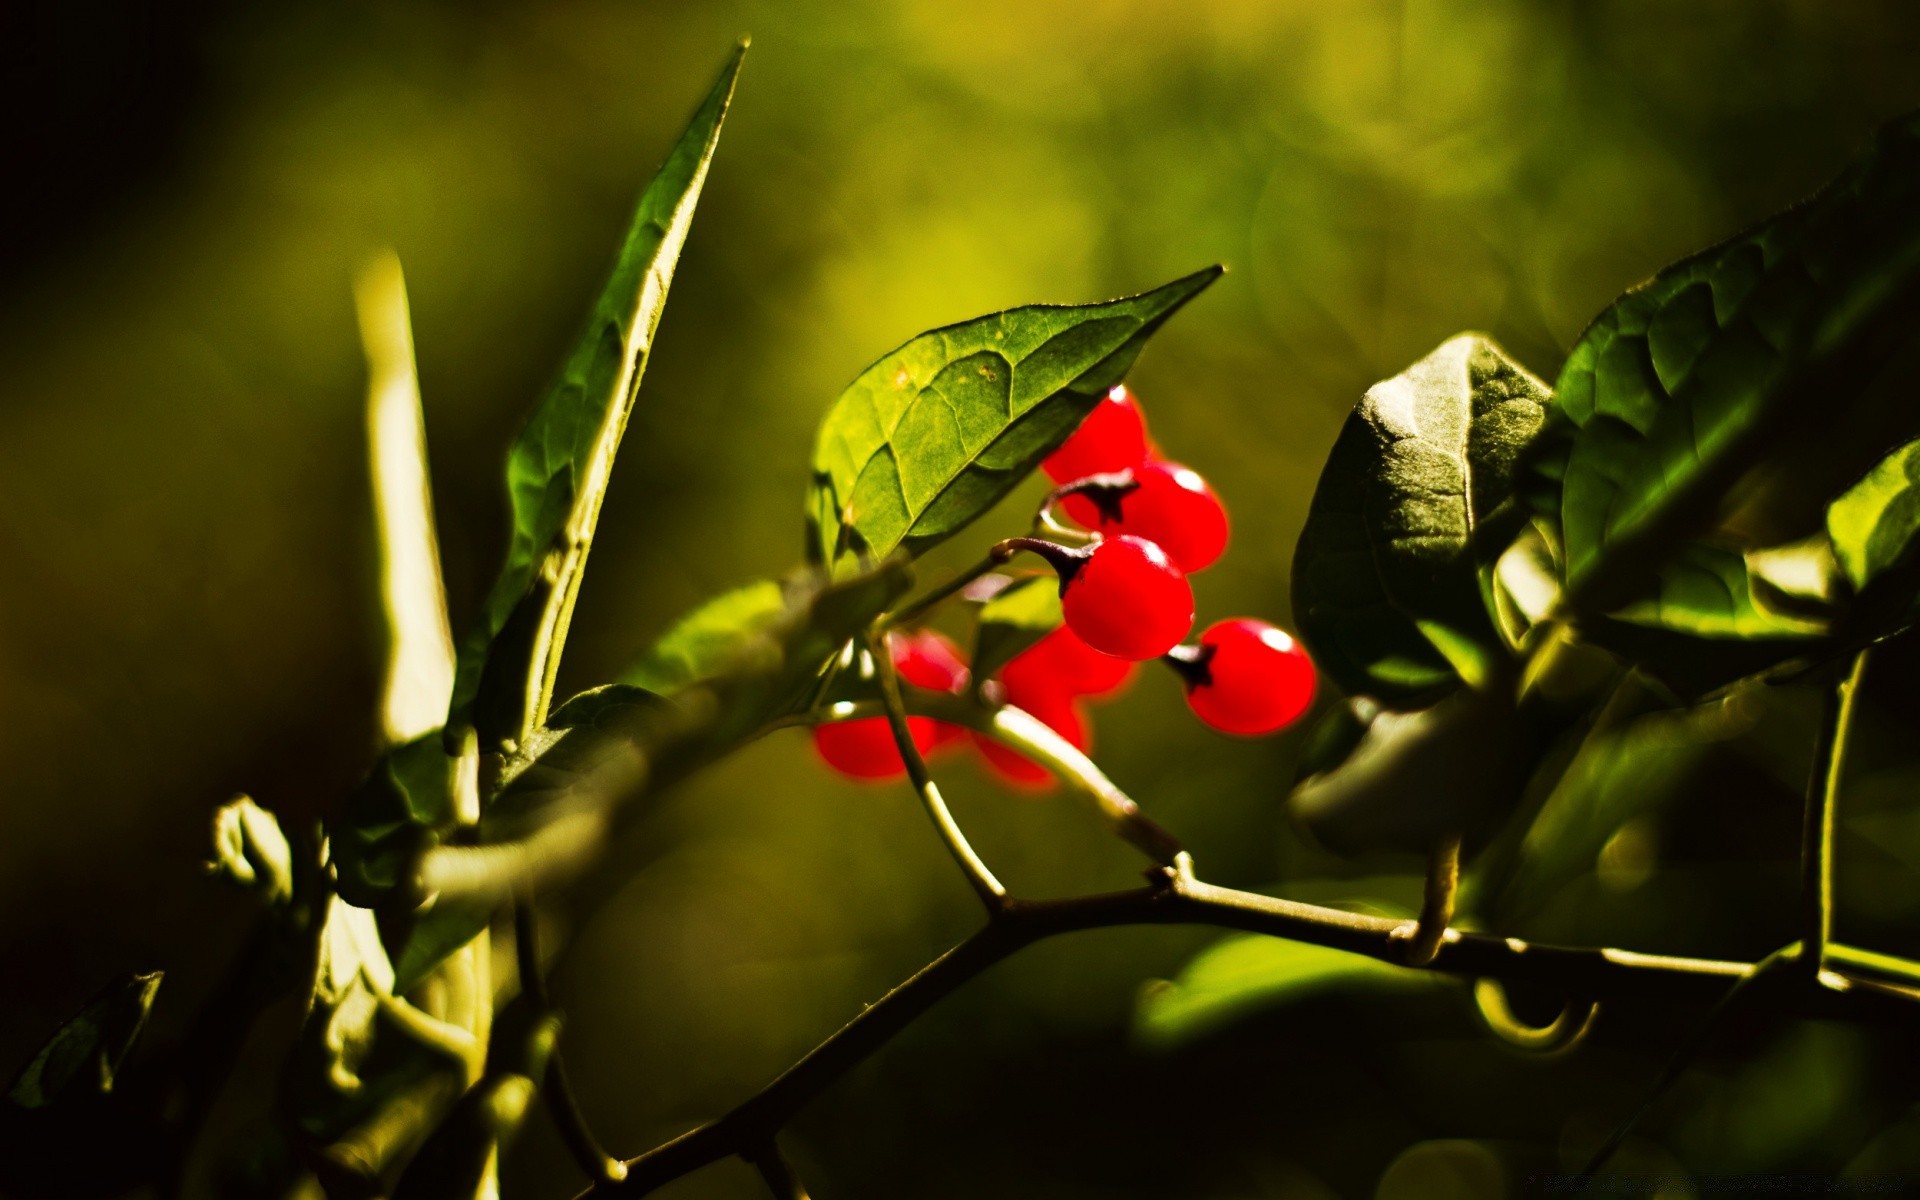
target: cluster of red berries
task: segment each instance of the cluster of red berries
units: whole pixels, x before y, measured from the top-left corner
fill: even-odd
[[[1029,550],[1043,556],[1058,573],[1064,624],[1006,664],[997,678],[1004,700],[1028,712],[1082,751],[1091,741],[1085,701],[1113,694],[1127,683],[1137,662],[1159,657],[1181,676],[1191,709],[1207,724],[1226,733],[1253,735],[1275,732],[1301,717],[1313,699],[1316,675],[1304,650],[1284,630],[1251,618],[1235,618],[1210,625],[1195,645],[1182,646],[1195,618],[1189,575],[1214,563],[1225,549],[1230,531],[1225,509],[1201,475],[1156,453],[1135,397],[1124,387],[1114,387],[1042,467],[1060,488],[1060,508],[1095,536],[1085,546],[1071,547],[1035,538],[1016,538],[1002,544],[1005,553]],[[826,762],[846,775],[868,779],[898,777],[905,769],[885,718],[872,718],[816,727],[815,743]],[[968,685],[967,665],[949,641],[928,629],[893,636],[890,649],[901,679],[914,686],[956,694]],[[1045,769],[1012,751],[975,735],[988,764],[1011,784],[1044,786],[1051,779]],[[923,754],[962,740],[963,731],[918,716],[908,721],[915,745]]]

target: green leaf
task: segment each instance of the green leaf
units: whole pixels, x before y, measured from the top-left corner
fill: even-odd
[[[453,684],[455,661],[434,523],[423,420],[404,279],[397,259],[389,251],[370,262],[357,280],[356,299],[370,378],[366,412],[386,649],[382,701],[382,732],[388,745],[409,741],[438,727],[444,719]]]
[[[1835,500],[1827,511],[1826,530],[1843,574],[1855,592],[1863,592],[1880,576],[1911,561],[1916,540],[1920,538],[1920,440],[1904,445],[1881,460],[1861,480]]]
[[[492,751],[523,738],[545,718],[558,661],[617,448],[633,405],[679,255],[686,239],[746,48],[742,42],[644,193],[608,283],[596,303],[587,330],[511,450],[507,472],[514,527],[505,565],[477,624],[461,648],[448,735],[470,726],[479,732],[482,750]]]
[[[1598,317],[1575,345],[1556,385],[1558,414],[1535,467],[1533,495],[1559,527],[1569,605],[1581,614],[1615,607],[1653,586],[1649,575],[1669,545],[1703,530],[1768,447],[1791,435],[1814,438],[1839,424],[1846,407],[1894,349],[1911,316],[1920,271],[1920,113],[1887,126],[1869,154],[1818,195],[1730,241],[1681,262],[1623,296]]]
[[[1469,334],[1450,339],[1404,374],[1371,387],[1343,428],[1323,469],[1293,561],[1293,605],[1302,636],[1322,670],[1345,690],[1404,701],[1486,676],[1490,660],[1506,652],[1482,594],[1480,528],[1511,495],[1515,459],[1541,425],[1549,398],[1546,388],[1483,335]]]
[[[1339,854],[1391,850],[1426,854],[1443,835],[1465,833],[1470,843],[1513,807],[1538,753],[1532,731],[1515,718],[1514,689],[1507,685],[1492,689],[1461,688],[1428,708],[1406,712],[1380,711],[1374,715],[1350,753],[1330,769],[1299,782],[1288,799],[1289,808],[1312,837]]]
[[[820,428],[813,458],[813,480],[807,505],[809,559],[841,573],[849,562],[882,559],[900,547],[915,556],[966,526],[1004,496],[1072,432],[1107,390],[1121,381],[1145,342],[1166,319],[1222,274],[1216,265],[1137,296],[1082,306],[1032,305],[923,333],[874,363],[855,379],[829,409]]]
[[[329,848],[339,894],[351,903],[365,908],[378,905],[406,882],[411,863],[455,824],[459,760],[449,755],[438,730],[391,748],[347,797],[338,816],[329,826]]]
[[[270,905],[284,904],[292,900],[294,886],[292,849],[275,816],[241,794],[216,811],[213,823],[214,857],[207,865],[209,872],[223,877],[241,888],[257,894]]]
[[[1419,986],[1420,976],[1365,956],[1269,936],[1248,934],[1227,937],[1198,954],[1173,981],[1156,981],[1143,989],[1135,1013],[1135,1033],[1146,1044],[1162,1049],[1185,1043],[1256,1014],[1273,1011],[1302,998],[1332,990],[1377,989]]]
[[[1671,630],[1705,639],[1775,639],[1793,642],[1820,636],[1826,630],[1823,622],[1770,608],[1761,599],[1745,555],[1738,550],[1706,543],[1690,543],[1680,547],[1658,567],[1655,592],[1609,616],[1614,620],[1651,628]]]
[[[640,663],[622,677],[622,682],[667,697],[694,683],[718,676],[733,668],[762,641],[764,632],[788,612],[788,597],[778,580],[760,580],[726,592],[677,620],[648,651]]]
[[[163,977],[161,972],[125,976],[89,1003],[48,1040],[10,1085],[6,1099],[23,1109],[41,1109],[111,1093],[122,1063],[147,1021]]]
[[[1015,657],[1059,627],[1063,619],[1058,582],[1052,575],[1015,580],[980,606],[970,669],[977,680],[990,678]]]

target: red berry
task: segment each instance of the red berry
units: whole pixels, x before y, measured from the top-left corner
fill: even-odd
[[[1095,650],[1133,662],[1161,656],[1180,642],[1191,629],[1194,613],[1193,593],[1185,575],[1158,545],[1129,534],[1097,542],[1062,585],[1062,605],[1067,626]]]
[[[969,682],[969,672],[964,658],[952,642],[936,631],[923,628],[891,635],[890,645],[898,672],[904,682],[930,691],[957,694],[965,689]],[[933,749],[938,749],[964,740],[965,728],[948,722],[933,721]]]
[[[1091,732],[1082,705],[1066,692],[1045,684],[1036,687],[1033,682],[1003,675],[1002,682],[1007,702],[1035,717],[1082,752],[1089,749]],[[973,737],[990,768],[1005,782],[1024,789],[1037,790],[1050,787],[1054,780],[1049,770],[1021,754],[977,733]]]
[[[1214,623],[1201,635],[1195,669],[1187,678],[1188,705],[1206,724],[1222,732],[1245,735],[1270,734],[1294,722],[1309,708],[1315,692],[1315,670],[1304,649],[1286,632],[1265,622],[1249,618],[1235,618]]]
[[[1042,463],[1043,470],[1057,483],[1097,474],[1121,471],[1145,461],[1148,452],[1144,418],[1131,393],[1123,385],[1112,388],[1097,404],[1071,436]]]
[[[1129,681],[1137,664],[1095,650],[1070,629],[1061,625],[1009,662],[1001,673],[1010,688],[1017,684],[1028,693],[1052,684],[1056,690],[1079,696],[1100,696],[1116,691]]]
[[[906,770],[887,718],[877,717],[819,725],[812,730],[815,749],[831,768],[853,779],[882,780],[904,777]],[[930,630],[916,630],[890,636],[889,646],[896,668],[905,682],[934,691],[957,692],[966,686],[968,675],[964,661],[949,640]],[[916,715],[907,721],[914,746],[923,754],[961,739],[962,728]]]
[[[1199,474],[1176,462],[1150,461],[1131,469],[1138,487],[1118,498],[1119,519],[1111,521],[1089,497],[1070,494],[1063,503],[1068,515],[1087,528],[1107,536],[1131,534],[1160,545],[1183,571],[1192,574],[1216,562],[1227,545],[1229,533],[1227,513],[1215,493]]]

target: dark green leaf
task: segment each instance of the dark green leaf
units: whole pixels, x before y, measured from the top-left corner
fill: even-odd
[[[1515,459],[1542,423],[1549,396],[1544,386],[1481,334],[1453,338],[1406,372],[1371,388],[1345,424],[1323,470],[1293,562],[1293,602],[1301,633],[1319,667],[1348,692],[1405,700],[1486,676],[1489,659],[1505,652],[1483,597],[1477,530],[1510,496]]]
[[[1514,805],[1537,751],[1515,712],[1511,685],[1490,689],[1461,688],[1426,710],[1378,712],[1348,756],[1330,771],[1304,779],[1289,796],[1289,807],[1310,834],[1335,852],[1352,853],[1387,849],[1424,854],[1444,835],[1464,832],[1472,842]]]
[[[836,400],[821,425],[813,458],[813,481],[807,506],[809,557],[841,573],[848,562],[881,559],[900,547],[915,556],[980,517],[1069,435],[1108,389],[1120,382],[1147,339],[1167,318],[1222,273],[1214,266],[1135,297],[1084,306],[1037,305],[1012,309],[920,335],[865,369]]]
[[[523,738],[545,718],[561,648],[616,452],[637,393],[679,254],[687,236],[744,53],[744,43],[729,61],[641,199],[610,279],[597,302],[586,332],[511,450],[507,474],[514,521],[506,564],[459,656],[449,734],[470,726],[480,733],[482,750],[492,751]]]
[[[1650,576],[1669,545],[1703,530],[1767,448],[1791,434],[1815,438],[1836,422],[1908,328],[1920,268],[1920,114],[1889,125],[1870,154],[1805,204],[1787,210],[1740,237],[1681,262],[1626,294],[1599,316],[1574,347],[1556,385],[1557,415],[1536,464],[1534,493],[1542,510],[1558,523],[1570,606],[1582,613],[1614,608],[1654,586]]]
[[[779,581],[760,580],[722,594],[682,617],[650,648],[640,663],[623,676],[622,682],[668,697],[693,683],[718,676],[739,665],[741,657],[764,643],[764,631],[787,613],[787,597]]]
[[[1421,976],[1364,956],[1263,935],[1234,935],[1217,942],[1189,961],[1175,980],[1150,983],[1142,992],[1135,1013],[1135,1033],[1146,1044],[1160,1048],[1179,1045],[1255,1014],[1270,1011],[1307,996],[1334,989],[1385,988],[1421,985]]]
[[[294,884],[292,850],[275,816],[241,794],[217,810],[213,822],[214,857],[208,864],[208,870],[257,895],[270,904],[284,904],[292,899]]]
[[[329,847],[339,893],[353,905],[375,907],[404,882],[411,863],[455,822],[455,772],[459,761],[448,754],[438,730],[390,749],[345,801],[337,819],[329,825]]]
[[[1014,581],[982,605],[978,614],[971,669],[976,679],[990,678],[1012,659],[1060,626],[1063,618],[1057,579],[1049,575]]]
[[[112,1093],[120,1066],[146,1023],[163,977],[161,971],[124,977],[93,1000],[45,1043],[12,1083],[7,1093],[8,1102],[25,1109],[40,1109]]]
[[[1879,576],[1910,560],[1920,531],[1920,441],[1907,443],[1879,462],[1867,475],[1833,502],[1828,510],[1826,525],[1833,551],[1846,578],[1856,592],[1864,592]]]

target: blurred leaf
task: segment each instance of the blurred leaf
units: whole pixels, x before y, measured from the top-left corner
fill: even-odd
[[[1828,507],[1826,527],[1840,570],[1856,594],[1848,614],[1850,630],[1877,637],[1912,623],[1920,596],[1920,556],[1914,553],[1920,520],[1920,441],[1907,443],[1883,459]]]
[[[1226,937],[1190,960],[1174,980],[1152,982],[1142,991],[1135,1013],[1135,1031],[1144,1043],[1160,1048],[1179,1045],[1251,1016],[1277,1009],[1306,996],[1333,989],[1401,987],[1421,982],[1420,976],[1365,956],[1263,935],[1246,934]]]
[[[1583,613],[1617,606],[1650,586],[1648,575],[1669,543],[1702,527],[1768,444],[1796,427],[1817,437],[1890,354],[1908,319],[1920,271],[1920,114],[1889,124],[1868,154],[1818,195],[1736,238],[1677,264],[1627,293],[1596,319],[1574,347],[1556,385],[1558,412],[1533,473],[1542,510],[1558,521],[1570,602]]]
[[[461,1099],[408,1166],[394,1194],[395,1200],[466,1200],[490,1194],[484,1189],[497,1174],[500,1149],[517,1134],[531,1107],[560,1031],[560,1018],[553,1013],[529,1017],[522,1005],[506,1012],[489,1053],[487,1073]]]
[[[633,405],[679,255],[686,239],[745,50],[744,42],[726,64],[705,100],[643,195],[607,285],[596,303],[587,331],[511,450],[507,472],[514,528],[505,566],[485,604],[480,620],[461,648],[449,732],[471,724],[487,752],[524,738],[546,715],[555,672],[617,449]]]
[[[1296,783],[1309,777],[1331,772],[1347,760],[1358,747],[1372,723],[1383,710],[1371,697],[1357,696],[1329,706],[1313,721],[1304,740],[1296,768]]]
[[[164,975],[160,972],[126,976],[90,1002],[47,1041],[12,1082],[6,1100],[22,1109],[41,1109],[112,1093],[121,1064],[145,1025]]]
[[[1534,747],[1530,733],[1516,717],[1511,686],[1494,689],[1463,688],[1428,708],[1409,712],[1379,711],[1348,756],[1327,772],[1308,777],[1295,787],[1288,800],[1289,809],[1315,839],[1340,854],[1389,849],[1425,854],[1444,834],[1465,833],[1471,842],[1514,805],[1533,761]]]
[[[425,436],[405,285],[398,259],[388,251],[362,270],[356,290],[362,337],[369,368],[367,419],[382,606],[387,644],[382,699],[382,732],[388,745],[409,741],[442,725],[452,690],[455,661],[434,523]]]
[[[1048,575],[1015,580],[979,607],[971,667],[974,678],[983,680],[991,677],[1010,661],[1060,626],[1063,620],[1058,581]]]
[[[477,1074],[481,1049],[472,1032],[427,1014],[394,993],[395,975],[371,912],[332,897],[319,933],[317,964],[306,1020],[285,1072],[285,1102],[297,1133],[313,1148],[310,1158],[329,1194],[385,1195],[404,1165]]]
[[[449,755],[437,730],[391,748],[347,797],[336,820],[329,824],[329,848],[339,894],[354,905],[374,907],[407,881],[406,872],[420,853],[435,843],[455,821],[456,772],[461,762]]]
[[[1704,639],[1771,639],[1792,642],[1820,636],[1825,630],[1825,623],[1771,610],[1757,599],[1746,556],[1737,550],[1705,543],[1688,543],[1680,548],[1659,565],[1657,589],[1653,594],[1608,615],[1613,620],[1688,634]]]
[[[1210,267],[1141,295],[1084,306],[1036,305],[1013,309],[921,334],[865,369],[836,400],[822,421],[813,457],[813,480],[807,505],[809,558],[840,573],[844,561],[882,559],[899,547],[916,556],[985,513],[1070,434],[1106,391],[1121,381],[1145,342],[1169,316],[1220,276],[1222,268]]]
[[[213,823],[214,858],[208,864],[209,871],[224,877],[244,889],[258,894],[270,905],[284,904],[292,899],[294,888],[292,850],[275,816],[242,794],[217,809]]]
[[[1347,692],[1403,700],[1454,686],[1463,675],[1477,682],[1487,675],[1486,659],[1505,652],[1480,588],[1483,548],[1474,545],[1478,528],[1510,496],[1515,459],[1541,425],[1550,396],[1545,387],[1481,334],[1453,337],[1406,372],[1371,388],[1342,428],[1323,470],[1294,558],[1293,597],[1301,634],[1321,668]]]
[[[647,652],[641,662],[623,676],[621,681],[667,697],[691,684],[726,672],[762,641],[760,635],[787,612],[787,597],[779,581],[760,580],[726,592],[698,607],[675,622]]]

